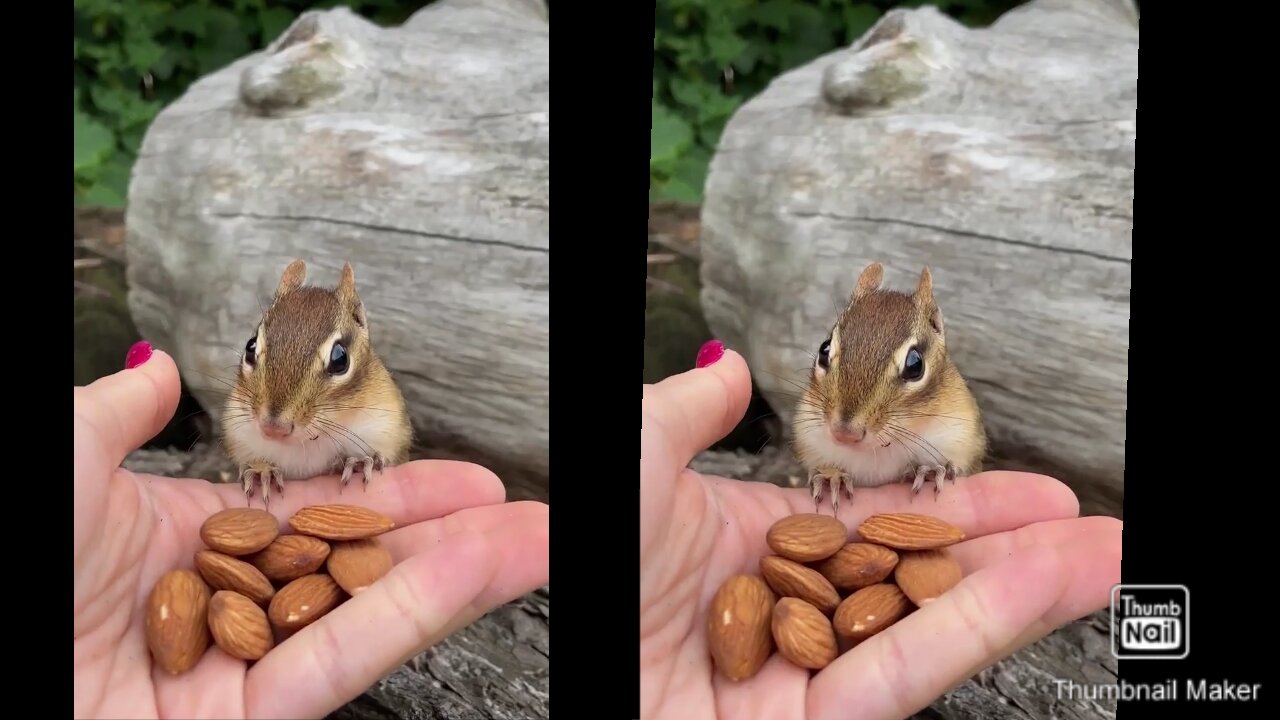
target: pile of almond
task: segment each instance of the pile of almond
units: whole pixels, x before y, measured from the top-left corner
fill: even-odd
[[[146,607],[146,638],[156,664],[172,675],[193,669],[212,643],[230,656],[247,661],[259,660],[287,636],[314,622],[388,573],[393,565],[391,555],[377,536],[394,529],[394,521],[370,510],[349,504],[303,507],[287,521],[293,533],[281,535],[278,520],[266,510],[247,508],[226,509],[211,516],[201,526],[200,537],[206,548],[194,554],[195,570],[181,569],[168,572],[156,582]]]
[[[724,581],[713,599],[707,622],[709,650],[716,666],[729,680],[740,681],[754,676],[775,651],[797,667],[818,671],[856,645],[882,631],[954,587],[962,578],[961,570],[948,547],[965,539],[964,532],[941,520],[917,513],[875,514],[856,528],[861,541],[850,542],[846,526],[837,518],[819,514],[796,514],[779,520],[767,531],[766,542],[774,554],[761,558],[758,574],[738,574]]]

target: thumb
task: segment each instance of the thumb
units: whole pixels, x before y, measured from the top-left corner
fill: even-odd
[[[699,367],[643,388],[643,433],[660,433],[677,456],[673,459],[680,466],[687,465],[694,456],[727,435],[742,418],[750,401],[751,383],[749,368],[741,355],[725,348],[719,341],[711,341],[699,352]]]
[[[180,395],[179,373],[175,363],[168,354],[153,349],[149,342],[142,341],[131,347],[126,362],[126,369],[74,390],[75,432],[91,434],[97,446],[103,450],[110,468],[116,468],[127,455],[160,432],[172,417],[176,410]]]

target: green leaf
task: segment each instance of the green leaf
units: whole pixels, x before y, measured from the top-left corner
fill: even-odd
[[[74,163],[74,171],[78,174],[86,172],[102,164],[115,148],[115,136],[109,128],[89,115],[76,109],[74,113],[73,129]]]
[[[711,157],[711,153],[707,149],[695,146],[676,162],[669,181],[666,186],[670,199],[683,200],[689,202],[697,202],[701,200]],[[678,195],[671,198],[670,193]]]
[[[727,66],[748,49],[748,43],[736,34],[726,34],[707,37],[707,47],[710,58],[718,66]]]
[[[287,8],[277,7],[272,7],[262,11],[259,15],[259,23],[261,27],[261,36],[263,45],[269,44],[280,36],[296,18],[295,13]]]
[[[750,17],[756,23],[764,27],[783,33],[789,31],[791,23],[792,9],[796,3],[785,0],[765,0],[753,9]]]
[[[204,76],[214,72],[248,54],[252,51],[253,45],[238,16],[224,9],[211,7],[208,12],[206,31],[206,39],[197,44],[193,51],[197,74]]]
[[[126,202],[131,173],[132,161],[119,153],[115,153],[102,167],[97,176],[97,180],[91,188],[85,195],[85,200],[87,204],[111,207],[122,207]]]
[[[210,9],[206,3],[188,3],[176,8],[171,14],[168,21],[169,26],[177,32],[184,33],[199,38],[205,38],[208,34],[208,25],[210,17]]]
[[[882,15],[881,11],[870,3],[859,3],[845,8],[842,14],[843,23],[850,41],[858,39],[868,31]]]
[[[124,46],[124,51],[130,67],[139,73],[147,71],[161,60],[165,53],[165,48],[149,38],[143,37],[133,37],[126,40]]]
[[[671,80],[669,88],[672,97],[679,105],[695,108],[707,101],[709,94],[705,83],[681,77],[676,77]]]
[[[814,7],[805,5],[797,5],[793,7],[791,29],[784,44],[780,43],[779,56],[782,70],[788,70],[804,64],[836,48],[837,44],[834,26],[820,10]]]
[[[114,208],[123,208],[126,203],[126,191],[119,186],[100,183],[96,183],[82,193],[80,201],[76,204],[80,206],[92,206]]]
[[[652,106],[651,135],[651,168],[655,165],[671,164],[692,143],[693,133],[688,123],[683,119],[658,102],[653,102]]]

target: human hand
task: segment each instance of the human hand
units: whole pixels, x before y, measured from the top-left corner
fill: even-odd
[[[138,474],[119,467],[126,455],[164,428],[179,401],[179,372],[169,355],[156,351],[139,366],[74,389],[74,469],[74,701],[76,718],[320,718],[357,696],[407,660],[499,606],[548,582],[548,506],[534,502],[504,503],[504,486],[491,472],[472,464],[421,460],[386,469],[365,491],[339,495],[336,477],[291,483],[269,510],[283,521],[302,506],[337,502],[361,504],[393,518],[398,528],[381,537],[397,564],[390,574],[313,624],[296,633],[250,667],[212,647],[196,667],[184,675],[170,676],[153,666],[145,640],[143,606],[156,580],[169,570],[193,566],[193,555],[202,548],[198,530],[209,514],[246,503],[240,486]]]
[[[906,484],[856,489],[852,501],[841,502],[839,516],[851,528],[873,513],[925,512],[964,529],[968,539],[950,548],[966,577],[950,592],[849,651],[817,674],[791,665],[776,653],[752,680],[734,684],[714,670],[705,639],[705,613],[720,584],[732,574],[757,573],[759,559],[770,552],[764,540],[769,526],[788,514],[814,511],[809,491],[702,475],[686,467],[694,456],[731,431],[744,414],[750,398],[750,372],[741,356],[728,350],[718,362],[644,387],[641,474],[641,718],[794,718],[846,720],[854,712],[859,720],[895,720],[911,716],[972,675],[1067,623],[1107,606],[1111,586],[1120,580],[1121,522],[1111,517],[1078,517],[1078,501],[1068,488],[1052,478],[1022,473],[989,472],[961,479],[935,499],[925,495],[914,498]]]

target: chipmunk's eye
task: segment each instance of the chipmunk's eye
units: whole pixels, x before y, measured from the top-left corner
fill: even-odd
[[[909,382],[916,381],[923,377],[924,371],[924,360],[917,348],[913,347],[907,352],[902,373],[902,378]]]
[[[346,372],[349,366],[349,357],[346,349],[341,342],[337,342],[332,347],[328,364],[326,370],[330,375],[340,375]]]
[[[256,362],[256,336],[249,339],[245,347],[244,360],[249,366],[254,366]]]
[[[818,363],[821,368],[825,370],[828,369],[830,360],[829,354],[830,352],[831,340],[827,339],[820,345],[818,353]]]

